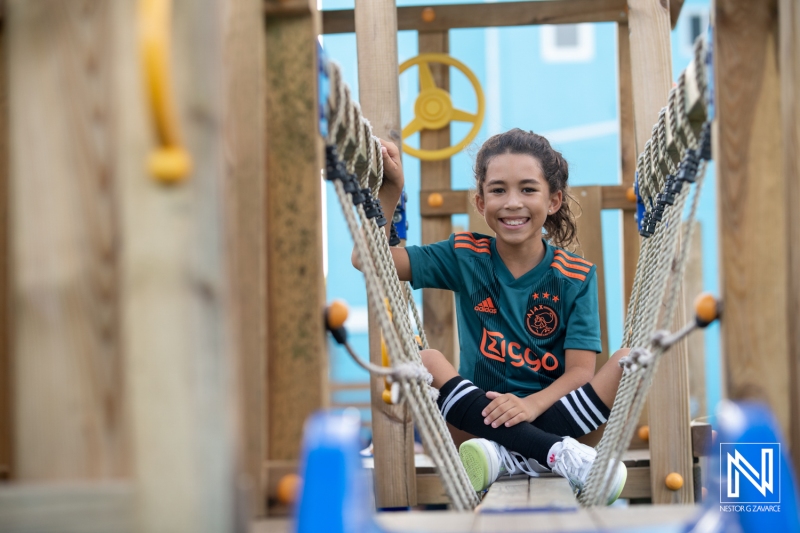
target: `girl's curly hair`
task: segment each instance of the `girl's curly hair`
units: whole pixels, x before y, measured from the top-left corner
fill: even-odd
[[[484,143],[478,152],[474,170],[477,190],[477,194],[483,197],[483,187],[485,183],[488,165],[495,156],[507,153],[530,155],[539,161],[551,194],[561,190],[563,197],[561,207],[555,213],[548,215],[544,224],[546,239],[556,246],[567,248],[577,240],[577,232],[574,216],[570,208],[569,198],[578,205],[568,192],[568,165],[561,153],[552,148],[546,137],[516,128],[507,132],[493,136]]]

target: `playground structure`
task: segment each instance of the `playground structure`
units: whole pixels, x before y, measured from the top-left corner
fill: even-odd
[[[0,490],[0,523],[44,531],[98,523],[103,530],[242,530],[241,507],[248,493],[254,515],[266,513],[265,501],[283,475],[296,468],[303,420],[327,402],[327,360],[324,324],[319,176],[324,157],[318,131],[316,36],[321,32],[357,30],[362,110],[380,137],[398,138],[396,29],[420,29],[420,51],[447,52],[446,30],[454,27],[607,20],[619,23],[623,176],[628,180],[670,87],[668,11],[655,0],[575,0],[436,7],[434,20],[424,22],[421,7],[394,9],[393,2],[359,2],[355,12],[319,13],[311,2],[269,0],[265,2],[175,1],[172,20],[175,105],[194,170],[185,181],[168,187],[147,176],[147,154],[156,137],[148,120],[134,26],[137,2],[52,3],[29,0],[6,2],[2,30],[4,111],[2,238],[4,266],[0,292],[7,302],[0,317],[0,465],[9,481]],[[792,2],[717,1],[714,14],[716,137],[715,155],[720,207],[724,372],[728,397],[760,397],[768,402],[789,439],[796,465],[800,435],[800,396],[796,383],[800,346],[800,285],[790,274],[800,269],[798,202],[798,69],[800,14]],[[660,472],[686,472],[691,463],[684,353],[662,366],[652,394],[650,411],[651,499],[692,502],[691,489],[666,492]],[[403,408],[380,404],[381,380],[373,380],[376,442],[383,438],[392,462],[376,456],[376,497],[380,506],[407,506],[418,502],[417,477],[409,454],[410,422]],[[452,355],[452,307],[440,296],[425,294],[425,321],[431,344]],[[423,207],[432,191],[449,201],[448,163],[423,162]],[[579,196],[586,215],[589,204],[627,208],[627,182],[615,189],[595,189]],[[450,233],[448,212],[425,210],[423,241],[437,240]],[[422,144],[433,149],[449,142],[449,131],[423,132]],[[639,240],[627,216],[625,257]],[[381,427],[380,419],[391,415],[405,422]],[[236,481],[238,472],[250,479],[251,491]]]

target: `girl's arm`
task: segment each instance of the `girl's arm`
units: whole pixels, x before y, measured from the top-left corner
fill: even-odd
[[[381,139],[384,171],[384,180],[378,195],[386,219],[390,221],[399,202],[404,184],[404,178],[399,150],[393,143]],[[411,281],[411,270],[408,255],[405,249],[392,247],[391,251],[400,281]],[[355,268],[361,270],[355,249],[354,249],[351,256],[351,262]],[[392,224],[388,223],[384,228],[388,239]]]
[[[484,422],[498,428],[502,423],[509,427],[524,421],[532,422],[540,415],[567,394],[589,382],[594,375],[596,356],[594,351],[567,349],[565,353],[565,373],[554,381],[550,386],[525,398],[520,398],[512,394],[503,394],[492,391],[487,392],[487,397],[493,401],[483,410]]]

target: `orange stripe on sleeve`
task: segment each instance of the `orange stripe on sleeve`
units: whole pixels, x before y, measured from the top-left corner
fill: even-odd
[[[456,234],[455,240],[458,242],[470,242],[474,244],[482,244],[489,245],[489,239],[487,238],[480,239],[476,239],[469,234],[464,234],[458,233],[460,234]]]
[[[582,263],[590,267],[594,264],[580,257],[568,254],[562,250],[555,250],[555,253],[564,256],[568,260],[577,262]]]
[[[554,260],[561,262],[565,266],[572,269],[582,271],[588,273],[591,269],[588,267],[576,264],[573,264],[567,261],[564,257],[560,255],[555,255]]]
[[[566,270],[558,263],[554,261],[551,265],[568,277],[574,278],[583,281],[587,278],[583,275],[572,272]]]
[[[464,242],[460,242],[455,244],[454,248],[458,249],[459,248],[469,249],[478,253],[482,253],[491,254],[489,248],[476,247],[471,244]]]

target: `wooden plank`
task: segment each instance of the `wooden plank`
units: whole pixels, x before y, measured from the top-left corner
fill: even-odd
[[[619,23],[617,29],[617,39],[620,129],[621,165],[621,187],[626,190],[634,185],[637,156],[634,121],[629,28],[628,23]],[[625,312],[631,295],[640,246],[640,238],[635,213],[621,212],[622,227],[623,299]]]
[[[265,356],[267,318],[266,313],[265,273],[266,251],[264,189],[265,77],[265,43],[262,0],[229,1],[224,28],[224,49],[226,69],[225,161],[229,221],[228,230],[231,285],[235,298],[233,310],[238,328],[235,332],[239,356],[238,373],[242,419],[241,423],[244,469],[252,488],[250,506],[255,516],[262,516],[265,510],[261,474],[262,463],[266,457],[265,440],[266,419]]]
[[[782,168],[786,185],[787,234],[788,272],[800,272],[800,217],[795,207],[800,204],[800,65],[800,7],[794,1],[780,0],[779,7],[780,18],[779,23],[780,51],[781,103],[783,150],[783,163]],[[789,276],[787,300],[788,320],[787,329],[789,333],[788,344],[789,375],[790,390],[788,399],[790,425],[788,435],[792,457],[796,475],[800,475],[800,383],[800,280],[795,276]]]
[[[121,93],[117,121],[119,134],[114,143],[120,172],[118,202],[123,217],[121,287],[127,387],[131,417],[136,524],[138,531],[239,531],[242,518],[235,515],[244,505],[237,491],[236,407],[232,315],[225,236],[226,200],[224,161],[223,55],[221,5],[217,0],[180,0],[173,2],[172,50],[176,112],[185,134],[184,142],[195,164],[188,180],[169,188],[145,173],[145,163],[153,141],[153,129],[142,91],[144,83],[137,55],[136,28],[136,2],[113,2],[116,31],[101,44],[118,48],[118,60],[113,65],[120,78],[115,85]]]
[[[702,510],[698,505],[675,505],[669,506],[647,505],[635,505],[626,508],[608,507],[595,507],[590,510],[592,515],[598,524],[603,530],[614,531],[630,528],[634,530],[654,530],[656,526],[679,526],[690,524]],[[671,530],[664,527],[664,531]]]
[[[573,205],[573,212],[576,216],[579,244],[576,252],[586,259],[595,264],[598,289],[598,301],[602,352],[596,355],[596,371],[600,369],[610,356],[609,351],[604,265],[601,212],[602,208],[602,188],[597,186],[571,187],[571,194],[581,207],[577,208]]]
[[[126,439],[127,407],[124,399],[119,300],[121,222],[115,211],[119,178],[115,165],[115,118],[118,105],[113,73],[120,56],[108,44],[115,31],[110,2],[91,1],[91,9],[75,2],[63,3],[56,10],[48,1],[9,1],[4,25],[8,37],[11,209],[12,235],[11,262],[14,352],[12,364],[15,478],[22,480],[91,479],[125,476],[129,471],[129,453]]]
[[[417,499],[418,505],[450,504],[450,499],[445,490],[439,475],[435,473],[418,473],[416,478],[417,494]]]
[[[633,467],[627,467],[627,480],[620,497],[624,499],[646,499],[652,497],[650,470],[650,466],[635,466]]]
[[[458,368],[456,316],[455,309],[454,296],[452,292],[438,289],[423,289],[423,312],[426,333],[430,346],[442,352],[448,360]],[[450,158],[438,161],[420,161],[421,189],[443,190],[442,198],[449,199],[454,196],[449,192],[451,188],[451,165]],[[423,245],[448,239],[453,230],[449,214],[435,217],[427,216],[422,219],[421,236]],[[449,53],[448,31],[439,32],[420,32],[418,38],[419,53]],[[423,130],[420,134],[420,148],[426,150],[440,149],[450,145],[450,124],[438,130]],[[434,63],[429,65],[436,86],[449,92],[449,66]],[[464,195],[464,213],[469,210],[468,195]],[[426,198],[425,205],[429,205]]]
[[[675,28],[678,20],[685,0],[670,0],[669,4],[670,10],[670,24],[672,29]]]
[[[435,5],[435,18],[431,21],[423,20],[422,13],[425,6],[402,7],[397,9],[397,29],[433,32],[459,28],[515,26],[543,24],[570,24],[588,22],[617,22],[627,20],[626,0],[546,0],[545,1],[505,2],[486,4]],[[353,10],[325,10],[323,14],[323,33],[328,34],[353,32],[355,28]]]
[[[10,310],[9,302],[10,292],[9,266],[10,248],[9,235],[10,231],[9,220],[9,147],[7,53],[7,30],[0,25],[0,303],[0,376],[0,482],[12,478],[13,450],[12,404],[13,394],[11,377]]]
[[[668,473],[677,472],[687,479],[691,476],[691,446],[689,426],[688,387],[688,375],[685,342],[681,342],[662,360],[649,395],[649,415],[653,503],[689,503],[694,502],[692,484],[688,483],[678,492],[668,491],[662,482]],[[641,151],[651,135],[652,127],[657,121],[660,110],[666,103],[669,90],[672,84],[669,13],[667,5],[647,0],[628,0],[629,12],[631,67],[634,107],[635,133],[637,152]],[[682,325],[683,305],[680,301],[674,323]],[[663,405],[669,405],[671,409],[664,409]]]
[[[397,35],[396,13],[394,0],[357,0],[355,7],[355,22],[358,59],[359,85],[359,96],[362,112],[371,122],[374,134],[382,138],[389,139],[401,147],[398,72]],[[414,506],[416,502],[416,477],[414,467],[413,436],[413,425],[408,407],[404,404],[399,406],[390,406],[382,401],[381,394],[384,387],[382,378],[371,379],[372,420],[375,466],[374,477],[375,501],[378,508]],[[370,313],[369,328],[370,361],[376,364],[382,364],[380,334],[373,309]],[[393,213],[395,206],[383,206],[386,213]]]
[[[457,214],[471,213],[473,202],[474,191],[469,189],[455,190],[443,188],[431,188],[422,190],[420,194],[420,212],[422,217],[442,217]],[[607,185],[609,186],[598,186],[601,192],[601,206],[602,210],[611,209],[618,209],[628,211],[635,211],[637,205],[627,199],[628,186]],[[442,205],[436,206],[429,205],[430,194],[440,194],[442,199]]]
[[[472,531],[478,533],[528,533],[577,532],[586,533],[600,530],[592,516],[587,510],[579,509],[575,511],[565,512],[561,511],[551,512],[517,512],[504,514],[500,513],[477,513]]]
[[[420,192],[419,203],[421,217],[436,217],[429,220],[423,219],[423,228],[432,222],[448,223],[447,234],[444,238],[449,237],[450,231],[450,215],[468,213],[470,204],[470,196],[475,193],[468,190],[451,190],[450,187],[449,174],[448,181],[437,188],[424,189]],[[441,196],[442,200],[442,205],[430,205],[430,198],[432,194],[437,194]],[[427,178],[429,175],[422,174],[422,178],[426,182],[422,185],[429,186]],[[444,235],[444,231],[440,230],[439,233]],[[434,180],[443,182],[445,180]]]
[[[787,320],[789,277],[787,270],[788,214],[789,204],[773,200],[787,196],[781,147],[781,101],[778,65],[778,21],[775,1],[751,2],[740,0],[720,0],[715,3],[715,86],[724,89],[716,92],[717,131],[715,151],[719,205],[721,296],[725,304],[725,318],[721,325],[723,364],[727,396],[733,399],[752,398],[766,401],[779,421],[784,435],[792,435],[790,392],[796,386],[790,373],[789,324]]]
[[[413,511],[409,512],[392,512],[378,513],[374,519],[382,531],[388,532],[433,531],[440,533],[462,533],[473,531],[472,527],[476,517],[475,513],[469,512],[437,511]]]
[[[131,533],[135,530],[134,523],[134,492],[131,483],[109,481],[83,484],[70,483],[45,485],[41,484],[17,484],[0,488],[0,531],[19,533]]]
[[[488,491],[477,510],[480,512],[504,512],[514,510],[523,510],[528,508],[529,478],[527,475],[519,475],[499,479],[489,487]]]
[[[315,13],[290,17],[267,17],[266,26],[266,101],[267,121],[266,125],[267,259],[267,331],[276,333],[268,336],[267,351],[267,459],[272,460],[296,460],[299,456],[304,421],[311,413],[327,404],[329,394],[327,390],[328,377],[327,346],[322,312],[325,302],[325,292],[323,284],[320,168],[322,164],[322,147],[318,127],[316,36],[319,28],[319,15]]]
[[[692,419],[707,416],[706,397],[705,348],[705,335],[704,330],[699,330],[692,333],[688,338],[689,383],[691,414]],[[690,256],[687,263],[684,277],[685,297],[685,317],[694,317],[694,299],[704,291],[703,278],[703,264],[702,227],[698,221],[690,245]]]

